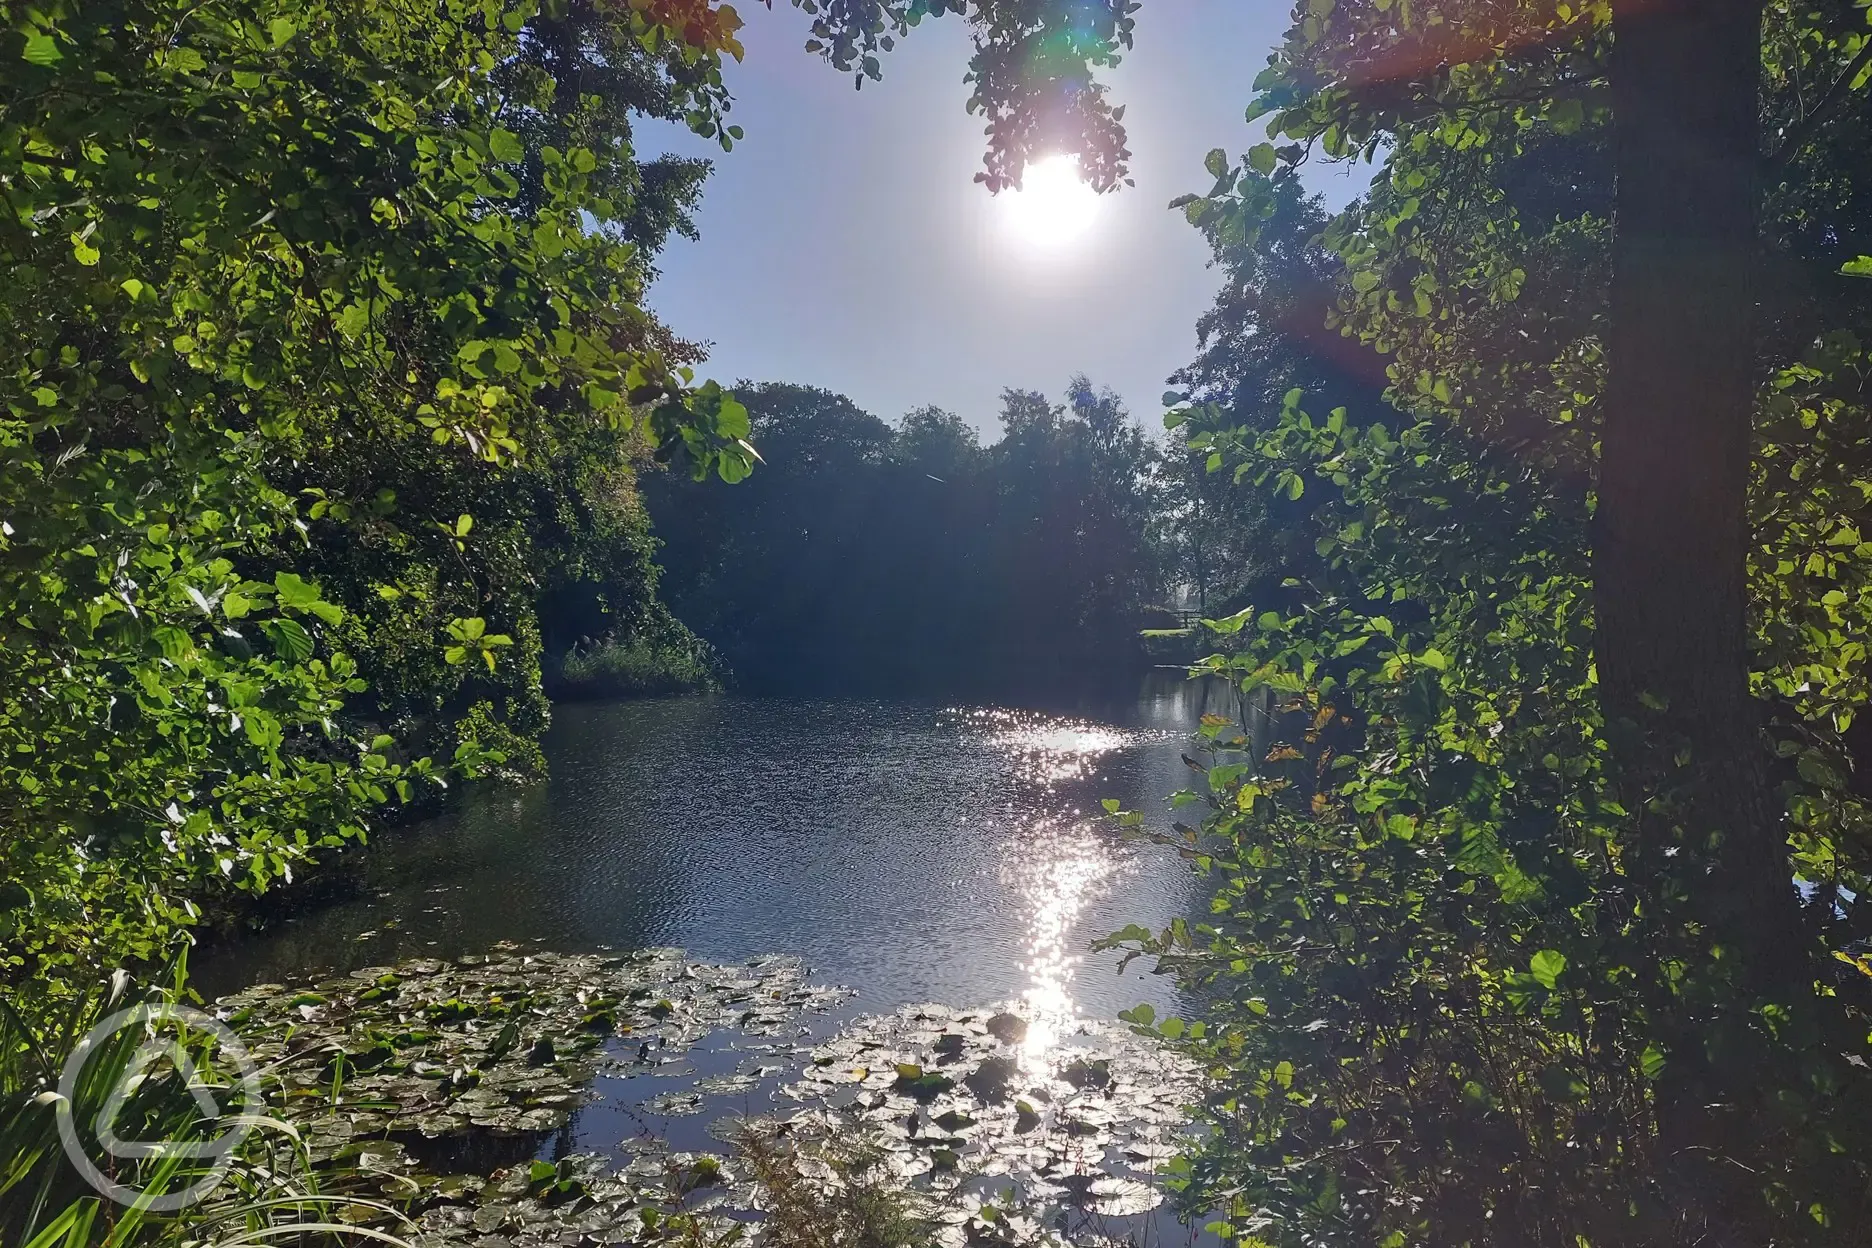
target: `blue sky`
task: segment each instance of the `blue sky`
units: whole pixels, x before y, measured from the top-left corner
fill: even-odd
[[[1195,354],[1194,322],[1218,286],[1200,235],[1165,205],[1176,195],[1207,187],[1201,157],[1214,146],[1238,153],[1263,136],[1242,119],[1252,82],[1287,23],[1288,6],[1278,0],[1149,0],[1138,15],[1137,48],[1110,77],[1115,101],[1125,103],[1137,186],[1100,200],[1092,229],[1073,245],[1042,249],[1009,225],[1009,209],[973,182],[984,142],[980,124],[964,112],[968,32],[956,17],[926,23],[884,60],[884,79],[855,92],[850,80],[803,51],[806,19],[785,0],[744,4],[746,59],[726,72],[745,139],[726,155],[678,129],[640,135],[643,144],[717,157],[698,220],[700,241],[674,240],[649,302],[679,334],[712,344],[708,376],[810,383],[841,392],[888,421],[929,402],[957,412],[994,437],[999,392],[1008,385],[1059,394],[1076,371],[1117,390],[1148,427],[1155,428],[1164,378]],[[1368,170],[1316,173],[1314,187],[1339,204],[1358,192]]]

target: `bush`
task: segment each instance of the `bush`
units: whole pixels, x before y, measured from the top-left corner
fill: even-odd
[[[712,647],[683,629],[679,635],[603,640],[587,648],[574,650],[562,659],[548,687],[550,695],[559,700],[592,700],[609,698],[659,696],[715,690],[722,686],[722,666]]]

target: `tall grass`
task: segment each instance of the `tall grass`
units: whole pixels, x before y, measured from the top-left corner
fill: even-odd
[[[136,1069],[139,1051],[155,1034],[146,1023],[124,1028],[101,1040],[63,1091],[59,1082],[68,1058],[89,1030],[119,1009],[180,1004],[186,994],[184,967],[178,959],[165,985],[136,988],[123,973],[76,1001],[64,1016],[35,1030],[0,999],[0,1243],[12,1248],[234,1248],[288,1240],[305,1246],[371,1241],[400,1246],[403,1241],[387,1232],[330,1221],[328,1213],[335,1205],[364,1206],[386,1225],[400,1222],[397,1211],[373,1202],[323,1193],[297,1134],[288,1124],[262,1115],[260,1105],[239,1104],[234,1074],[210,1035],[161,1034],[177,1040],[188,1065],[164,1061]],[[122,1140],[197,1140],[243,1122],[253,1125],[219,1182],[205,1188],[199,1201],[173,1213],[151,1209],[151,1200],[185,1191],[208,1178],[217,1160],[166,1153],[141,1160],[111,1158],[96,1148],[97,1123],[114,1095],[122,1095],[113,1118]],[[66,1109],[75,1134],[96,1166],[112,1181],[143,1193],[133,1204],[123,1205],[101,1194],[68,1157],[58,1121]],[[210,1122],[196,1098],[203,1091],[225,1112]]]
[[[549,681],[548,694],[557,699],[574,700],[671,695],[717,689],[721,684],[721,663],[710,646],[686,632],[677,637],[639,637],[603,640],[567,654],[558,665],[554,680]]]

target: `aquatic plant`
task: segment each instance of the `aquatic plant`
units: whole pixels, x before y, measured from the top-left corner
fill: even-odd
[[[738,967],[694,962],[672,948],[608,955],[531,954],[506,945],[485,958],[423,959],[309,983],[255,985],[215,1005],[264,1060],[280,1064],[277,1111],[299,1130],[316,1165],[341,1165],[369,1177],[381,1199],[403,1204],[425,1248],[578,1241],[713,1245],[738,1237],[783,1248],[1037,1243],[1134,1232],[1147,1237],[1162,1218],[1163,1172],[1185,1148],[1186,1107],[1200,1097],[1199,1073],[1185,1059],[1107,1024],[1042,1024],[1010,1009],[965,1010],[932,1004],[823,1024],[848,993],[810,984],[797,960],[767,957]],[[642,1126],[611,1155],[572,1151],[574,1114],[604,1100]],[[679,1124],[708,1122],[721,1151],[680,1151],[669,1143]]]
[[[246,1104],[238,1076],[209,1034],[160,1032],[183,1055],[147,1065],[148,1046],[160,1033],[149,1018],[102,1035],[67,1072],[67,1059],[96,1026],[139,1006],[161,1014],[183,1001],[183,964],[178,960],[164,980],[138,986],[122,973],[73,1003],[57,1027],[35,1031],[9,1006],[0,1001],[0,1243],[26,1248],[233,1248],[293,1237],[305,1246],[368,1240],[399,1246],[394,1230],[409,1227],[394,1205],[356,1192],[355,1172],[341,1165],[315,1170],[297,1130],[265,1113],[265,1103]],[[225,1160],[171,1149],[141,1161],[89,1152],[106,1122],[120,1139],[185,1144],[202,1140],[205,1128],[252,1127]],[[87,1178],[66,1150],[80,1140],[95,1171]],[[96,1187],[98,1174],[127,1190],[121,1203]],[[272,1072],[262,1070],[247,1091],[264,1091]],[[221,1113],[208,1119],[200,1096],[205,1093]],[[168,1200],[187,1201],[175,1212],[161,1207]]]

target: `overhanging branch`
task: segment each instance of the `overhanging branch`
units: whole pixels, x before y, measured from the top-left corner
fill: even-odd
[[[1776,173],[1811,140],[1840,101],[1850,91],[1852,82],[1872,63],[1872,37],[1868,37],[1859,52],[1813,107],[1790,128],[1781,145],[1767,160],[1766,172]]]

